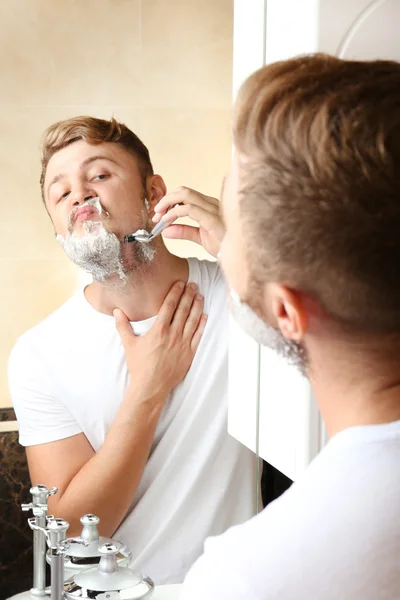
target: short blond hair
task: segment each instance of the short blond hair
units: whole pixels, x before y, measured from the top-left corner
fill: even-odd
[[[145,186],[147,177],[153,174],[153,169],[148,149],[139,138],[124,124],[113,118],[109,120],[86,116],[80,116],[58,122],[50,126],[45,132],[42,139],[41,170],[40,183],[43,201],[44,199],[44,183],[47,167],[50,160],[55,153],[72,143],[81,140],[94,145],[105,142],[115,143],[120,145],[136,157],[143,184]]]
[[[400,64],[392,61],[346,61],[320,54],[270,64],[255,73],[243,84],[236,106],[234,128],[234,141],[240,155],[246,156],[240,202],[240,210],[248,246],[249,264],[254,284],[259,287],[270,281],[279,282],[306,293],[317,301],[327,314],[342,325],[365,332],[400,332],[400,293],[399,276],[400,254]]]

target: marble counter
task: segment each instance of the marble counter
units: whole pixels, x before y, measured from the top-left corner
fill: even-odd
[[[29,502],[31,497],[29,493],[30,485],[28,469],[24,449],[18,444],[18,435],[14,411],[10,409],[0,409],[0,571],[1,591],[0,598],[3,599],[30,588],[32,584],[32,534],[27,523],[27,513],[22,513],[20,507],[21,503]]]

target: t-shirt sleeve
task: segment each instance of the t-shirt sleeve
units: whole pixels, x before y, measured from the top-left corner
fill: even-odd
[[[22,337],[18,340],[11,353],[8,364],[8,380],[11,399],[19,425],[19,441],[22,446],[32,446],[59,440],[78,434],[83,430],[63,403],[55,395],[50,374],[38,352],[34,349],[26,338]]]

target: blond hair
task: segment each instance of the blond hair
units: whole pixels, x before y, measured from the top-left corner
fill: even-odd
[[[390,61],[344,61],[330,56],[319,54],[276,63],[258,70],[244,84],[239,94],[235,112],[234,141],[239,153],[248,160],[243,161],[244,176],[240,202],[244,231],[248,240],[248,255],[254,286],[270,281],[277,281],[304,292],[319,302],[323,309],[337,321],[366,332],[400,332],[400,64]]]
[[[45,131],[42,141],[42,152],[41,163],[42,167],[40,181],[42,196],[44,201],[44,183],[47,167],[50,160],[55,153],[72,143],[81,140],[94,145],[105,142],[115,143],[120,145],[136,157],[144,187],[148,176],[153,174],[153,169],[148,149],[138,137],[127,126],[113,118],[109,120],[85,116],[80,116],[58,122],[52,125]]]

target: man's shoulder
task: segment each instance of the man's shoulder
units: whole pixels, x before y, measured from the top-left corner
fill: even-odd
[[[82,303],[82,292],[78,292],[72,296],[50,314],[35,325],[20,335],[15,344],[12,353],[26,349],[33,350],[37,349],[42,346],[45,346],[51,340],[61,339],[64,333],[70,330],[71,326],[76,318],[76,313]]]
[[[217,262],[218,261],[207,259],[202,259],[195,257],[188,258],[190,266],[195,265],[203,272],[207,272],[211,276],[218,276],[219,273],[221,273],[221,270]]]
[[[206,313],[213,322],[216,318],[222,327],[226,325],[228,312],[227,301],[227,288],[224,276],[217,262],[209,260],[202,260],[195,258],[189,258],[189,276],[190,280],[198,284],[198,292],[204,296],[204,309]],[[226,319],[222,318],[225,314]]]
[[[219,295],[225,298],[226,296],[226,282],[223,274],[217,262],[205,259],[189,258],[189,277],[198,283],[200,291],[206,295],[216,296]]]

